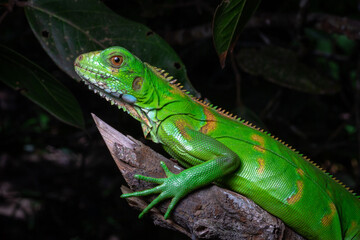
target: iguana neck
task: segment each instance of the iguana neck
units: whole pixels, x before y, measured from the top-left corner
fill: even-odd
[[[150,90],[141,100],[141,104],[135,103],[132,107],[136,110],[137,114],[131,114],[135,118],[141,122],[141,123],[145,138],[151,137],[152,141],[159,142],[156,132],[159,126],[164,119],[171,114],[172,110],[180,109],[176,105],[189,103],[188,96],[177,86],[173,84],[177,80],[173,80],[170,76],[161,69],[154,67],[147,63],[144,63],[144,77],[146,84],[153,85],[146,88]]]

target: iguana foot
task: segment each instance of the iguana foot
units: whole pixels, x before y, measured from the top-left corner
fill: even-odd
[[[152,208],[157,204],[166,199],[171,198],[172,199],[164,216],[166,220],[175,206],[179,201],[183,197],[187,195],[187,193],[191,191],[186,185],[186,174],[175,174],[170,171],[167,167],[165,163],[161,161],[160,163],[167,177],[165,178],[157,178],[149,177],[141,175],[134,175],[135,178],[149,182],[156,183],[160,185],[154,188],[136,192],[124,194],[121,195],[122,198],[134,197],[145,196],[159,193],[158,197],[157,197],[140,213],[139,218],[142,218],[144,214],[145,214]]]

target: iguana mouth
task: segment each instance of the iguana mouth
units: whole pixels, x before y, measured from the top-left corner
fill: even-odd
[[[78,63],[75,63],[75,70],[76,72],[80,77],[83,83],[89,87],[87,88],[91,90],[95,93],[96,93],[107,100],[107,101],[114,100],[122,100],[121,96],[122,97],[124,93],[118,91],[112,90],[105,84],[107,83],[97,81],[97,80],[88,76],[81,71],[85,71],[88,72],[98,77],[105,79],[105,75],[102,74],[98,72],[93,71],[90,69],[82,66]]]

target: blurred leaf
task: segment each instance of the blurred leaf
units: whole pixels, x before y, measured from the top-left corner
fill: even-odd
[[[340,86],[331,79],[323,75],[314,69],[301,62],[300,60],[294,52],[290,50],[272,46],[270,47],[265,47],[261,49],[242,49],[237,56],[238,62],[242,69],[247,72],[254,75],[260,75],[269,81],[282,86],[304,92],[316,94],[328,94],[333,93],[339,90]]]
[[[355,126],[348,124],[346,126],[345,124],[345,129],[347,133],[351,135],[355,133],[356,133],[357,130]]]
[[[356,70],[353,70],[348,73],[350,81],[351,81],[351,85],[355,90],[356,86],[357,76],[358,75]]]
[[[356,42],[355,41],[348,38],[347,36],[343,35],[334,34],[333,36],[338,46],[343,50],[345,54],[349,55],[353,54],[356,46]]]
[[[340,68],[338,63],[334,61],[328,61],[329,75],[333,78],[338,80],[340,77]]]
[[[356,46],[356,41],[348,38],[347,36],[338,34],[331,34],[322,32],[322,31],[310,28],[306,28],[305,30],[305,34],[308,39],[313,42],[314,42],[315,48],[317,50],[329,54],[334,53],[334,49],[335,49],[334,45],[336,44],[346,55],[350,55],[353,54]]]
[[[144,25],[128,20],[116,14],[99,1],[93,0],[54,0],[50,1],[44,0],[31,0],[25,9],[27,18],[33,31],[45,50],[60,68],[74,78],[79,79],[74,70],[73,63],[76,57],[82,53],[118,45],[128,49],[144,61],[148,62],[153,65],[164,69],[181,82],[193,95],[197,95],[194,89],[188,79],[185,67],[181,60],[172,48],[158,35]]]
[[[323,53],[331,54],[333,51],[333,42],[330,36],[331,35],[315,29],[309,28],[305,28],[304,32],[308,39],[312,42],[313,42],[314,46],[315,49]]]
[[[333,51],[333,45],[331,41],[331,39],[319,39],[317,43],[316,50],[321,51],[319,52],[331,54]]]
[[[233,0],[231,1],[227,0],[223,0],[216,10],[214,15],[213,24],[213,37],[215,48],[219,56],[221,66],[224,67],[227,54],[232,51],[240,34],[244,27],[247,22],[253,14],[257,8],[261,0]]]
[[[0,80],[11,87],[21,92],[25,96],[43,108],[63,122],[80,128],[84,128],[84,123],[81,110],[77,101],[71,93],[58,81],[47,72],[23,56],[4,46],[0,45]]]
[[[20,127],[22,131],[23,130],[26,131],[27,129],[31,129],[33,133],[41,133],[49,129],[49,122],[50,120],[49,115],[44,112],[38,112],[37,115],[26,119]]]

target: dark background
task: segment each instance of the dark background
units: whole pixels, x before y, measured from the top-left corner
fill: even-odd
[[[57,120],[18,92],[0,82],[0,239],[126,239],[151,238],[155,239],[186,238],[178,234],[155,227],[147,216],[141,220],[136,219],[139,212],[132,210],[120,196],[120,187],[124,181],[106,148],[90,116],[91,111],[123,133],[144,141],[140,125],[137,121],[112,106],[58,69],[35,38],[26,20],[22,7],[15,7],[0,23],[0,42],[21,53],[48,71],[65,84],[80,102],[86,124],[86,132],[70,126]],[[303,153],[359,193],[359,112],[360,90],[356,91],[355,84],[359,84],[359,67],[358,40],[351,40],[352,49],[347,53],[334,42],[333,34],[324,31],[311,37],[299,33],[287,18],[295,19],[299,12],[299,1],[290,0],[263,1],[250,23],[265,16],[280,19],[278,24],[268,26],[254,25],[244,28],[234,52],[245,47],[259,47],[270,41],[272,45],[295,50],[300,36],[308,54],[303,55],[302,61],[306,63],[317,62],[313,66],[339,83],[341,90],[334,94],[324,95],[304,93],[293,87],[286,88],[240,70],[241,80],[241,96],[236,95],[235,74],[229,60],[222,70],[209,33],[196,38],[186,37],[182,40],[176,37],[179,30],[188,31],[197,27],[203,30],[209,29],[215,9],[220,1],[193,0],[167,1],[102,1],[114,11],[127,18],[144,24],[167,40],[185,63],[191,82],[200,93],[214,104],[243,115],[245,107],[261,120],[265,128]],[[354,0],[317,0],[309,2],[308,13],[321,13],[358,20],[360,4]],[[326,55],[316,54],[331,44],[331,51]],[[0,15],[6,11],[6,1],[1,1]],[[145,141],[154,148],[162,152],[161,146]],[[302,27],[318,32],[312,24]],[[237,104],[237,99],[241,99],[242,105]]]

